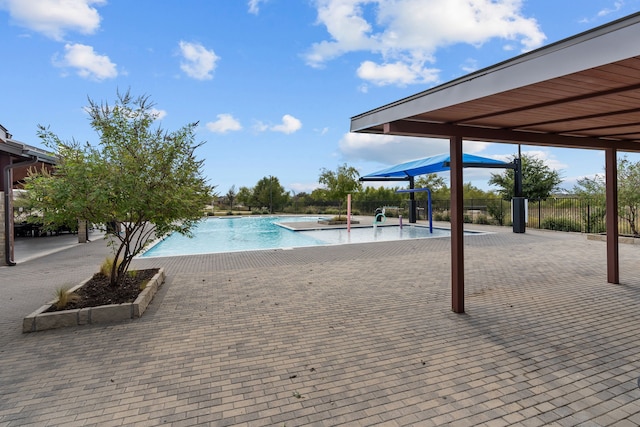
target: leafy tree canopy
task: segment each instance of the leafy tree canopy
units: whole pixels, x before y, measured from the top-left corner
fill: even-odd
[[[522,183],[523,197],[530,199],[547,199],[553,192],[558,190],[558,186],[562,180],[559,172],[552,169],[542,160],[530,155],[523,154],[522,159],[522,173],[523,179]],[[510,200],[514,195],[514,170],[508,169],[501,174],[496,174],[492,173],[488,184],[500,187],[498,191],[501,196],[506,200]],[[516,158],[515,154],[512,159]]]
[[[259,206],[264,207],[269,207],[270,212],[281,210],[289,200],[289,194],[280,183],[277,177],[270,176],[266,177],[263,177],[256,185],[253,189],[253,196]]]
[[[249,208],[257,206],[258,202],[255,200],[252,189],[243,185],[238,191],[236,198],[237,202]]]
[[[88,109],[92,128],[99,134],[99,143],[95,146],[74,141],[65,142],[47,128],[39,126],[39,136],[45,145],[55,152],[58,162],[52,174],[42,171],[32,171],[26,182],[31,206],[42,213],[45,227],[51,228],[83,220],[103,226],[114,221],[122,222],[123,232],[107,234],[114,252],[114,258],[121,262],[114,262],[111,277],[111,286],[120,285],[133,258],[154,238],[174,231],[188,235],[193,226],[201,219],[203,207],[211,200],[212,187],[207,184],[201,170],[202,162],[195,157],[195,150],[203,144],[195,141],[196,122],[171,132],[153,126],[156,116],[148,96],[133,97],[128,93],[118,93],[116,104],[96,103],[90,99]]]
[[[365,187],[358,192],[354,194],[354,200],[361,202],[372,202],[401,203],[406,198],[406,194],[399,194],[395,192],[400,188],[396,187],[389,188],[381,186],[382,187]]]
[[[339,166],[335,172],[324,168],[322,169],[319,178],[319,183],[324,185],[325,187],[326,194],[329,199],[339,201],[341,206],[346,199],[348,194],[357,192],[361,190],[362,186],[359,180],[360,175],[356,168],[344,164]]]
[[[235,185],[232,185],[227,192],[225,196],[226,199],[229,205],[229,209],[232,210],[233,208],[234,202],[236,198],[237,194],[236,192]]]

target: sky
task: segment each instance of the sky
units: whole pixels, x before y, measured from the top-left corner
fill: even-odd
[[[3,56],[0,77],[3,100],[0,110],[0,122],[18,141],[44,149],[37,135],[38,125],[47,126],[63,140],[98,142],[98,134],[91,128],[85,108],[89,100],[114,104],[118,91],[150,96],[158,117],[155,124],[170,132],[198,121],[197,141],[205,144],[195,152],[204,162],[203,173],[221,196],[231,188],[252,187],[263,177],[274,176],[291,195],[318,188],[321,169],[335,170],[345,163],[365,175],[398,163],[448,152],[448,140],[357,134],[348,132],[352,117],[483,68],[639,11],[640,0],[189,0],[0,0],[0,45]],[[563,177],[562,188],[570,191],[580,178],[604,172],[604,155],[601,151],[522,146],[522,152],[542,159]],[[517,145],[464,141],[463,152],[504,160],[517,153]],[[465,169],[463,180],[485,190],[498,189],[487,185],[491,170]],[[640,161],[639,155],[628,155],[629,160]]]

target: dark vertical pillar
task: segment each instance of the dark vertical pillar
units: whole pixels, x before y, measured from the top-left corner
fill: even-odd
[[[450,175],[451,197],[451,277],[452,303],[452,310],[456,313],[464,313],[464,271],[463,236],[463,166],[462,137],[450,137]]]
[[[5,256],[4,265],[14,265],[13,261],[14,257],[14,233],[13,210],[13,195],[12,191],[13,185],[13,174],[10,168],[13,162],[10,156],[0,156],[0,171],[4,201],[4,242],[3,242],[5,250]]]
[[[11,165],[11,159],[10,155],[0,154],[0,172],[4,171],[4,167]],[[5,175],[4,173],[0,173],[0,189],[4,189],[5,187]],[[11,183],[8,185],[11,186]]]
[[[409,222],[412,223],[416,223],[417,221],[417,208],[415,199],[415,195],[414,191],[409,193],[410,198],[409,203]],[[414,177],[409,177],[410,188],[412,191],[415,187],[415,182]]]
[[[514,196],[512,199],[512,228],[514,233],[525,233],[525,199],[522,195],[522,165],[521,158],[517,158],[513,160],[515,166],[514,171]]]
[[[607,279],[609,283],[619,284],[619,259],[618,236],[618,207],[617,174],[617,150],[614,148],[606,148],[605,153],[606,185],[606,224],[607,268]]]

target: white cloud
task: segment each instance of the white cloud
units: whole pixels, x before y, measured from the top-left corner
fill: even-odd
[[[265,3],[268,1],[266,0],[250,0],[248,1],[249,13],[251,13],[256,15],[259,13],[260,5],[261,3]]]
[[[560,171],[567,168],[568,165],[559,160],[555,155],[547,151],[541,150],[522,150],[522,153],[541,160],[548,166],[553,170]]]
[[[286,134],[290,134],[295,132],[299,130],[302,126],[302,124],[300,120],[288,114],[287,114],[282,117],[282,124],[271,126],[269,129],[276,132],[281,132]]]
[[[15,23],[20,26],[39,32],[52,39],[61,41],[67,31],[75,31],[85,34],[92,34],[99,28],[101,19],[96,9],[92,6],[105,4],[107,0],[5,0],[0,2],[0,9],[6,9]]]
[[[357,74],[361,79],[366,80],[376,85],[381,86],[395,84],[402,86],[415,83],[432,83],[437,82],[439,70],[426,68],[423,68],[421,63],[411,64],[398,61],[394,63],[387,63],[380,65],[370,61],[364,61],[357,70]]]
[[[263,132],[268,130],[270,126],[261,121],[255,121],[253,126],[252,127],[255,132]]]
[[[212,132],[217,133],[223,134],[232,131],[238,131],[242,129],[241,123],[230,114],[218,114],[217,116],[218,120],[206,123],[206,128]]]
[[[155,117],[156,120],[162,120],[168,114],[166,110],[160,110],[152,107],[151,112]]]
[[[84,78],[100,81],[106,79],[115,78],[118,74],[115,64],[105,55],[100,55],[95,52],[92,46],[80,44],[66,44],[64,56],[62,60],[59,61],[54,57],[54,65],[61,67],[68,67],[75,68],[78,75]]]
[[[560,172],[568,168],[569,166],[568,164],[564,163],[560,160],[551,152],[544,150],[526,149],[522,148],[522,156],[526,155],[543,161],[545,165],[554,170]],[[507,161],[511,161],[515,155],[511,154],[497,154],[497,155],[490,156],[498,160]]]
[[[209,80],[213,78],[212,74],[216,67],[216,63],[220,58],[215,54],[213,50],[208,50],[202,45],[198,43],[193,43],[181,41],[179,43],[181,53],[183,60],[181,63],[180,68],[190,77],[199,80]]]
[[[339,143],[339,151],[348,162],[363,161],[371,161],[387,165],[391,165],[444,153],[449,151],[449,141],[445,139],[394,136],[390,135],[363,134],[354,133],[345,133]],[[477,153],[485,149],[488,143],[469,141],[464,141],[464,153]]]
[[[624,1],[615,1],[613,7],[614,8],[607,8],[603,9],[598,12],[598,17],[603,17],[608,15],[612,13],[618,12],[624,5]]]
[[[478,46],[492,39],[498,38],[504,40],[505,44],[517,43],[524,52],[540,46],[545,38],[535,19],[524,17],[521,11],[522,1],[518,0],[315,0],[317,11],[317,22],[328,30],[330,39],[313,44],[305,56],[309,66],[320,67],[328,61],[349,52],[366,51],[381,56],[377,63],[371,60],[364,62],[357,71],[360,77],[375,84],[403,84],[432,82],[437,78],[437,71],[427,65],[435,61],[435,52],[440,48],[460,43]]]
[[[469,58],[465,60],[465,62],[461,65],[461,69],[466,73],[470,73],[478,70],[478,61],[472,58]]]

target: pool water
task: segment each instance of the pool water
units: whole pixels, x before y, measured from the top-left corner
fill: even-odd
[[[141,257],[156,257],[203,254],[254,250],[301,247],[409,239],[450,236],[450,230],[434,228],[432,234],[427,227],[413,226],[384,226],[360,228],[352,228],[350,232],[345,229],[294,231],[278,225],[278,223],[305,222],[317,222],[320,217],[271,216],[269,217],[256,217],[208,218],[200,222],[193,230],[194,237],[189,238],[178,233],[174,233],[154,245],[144,253]]]

